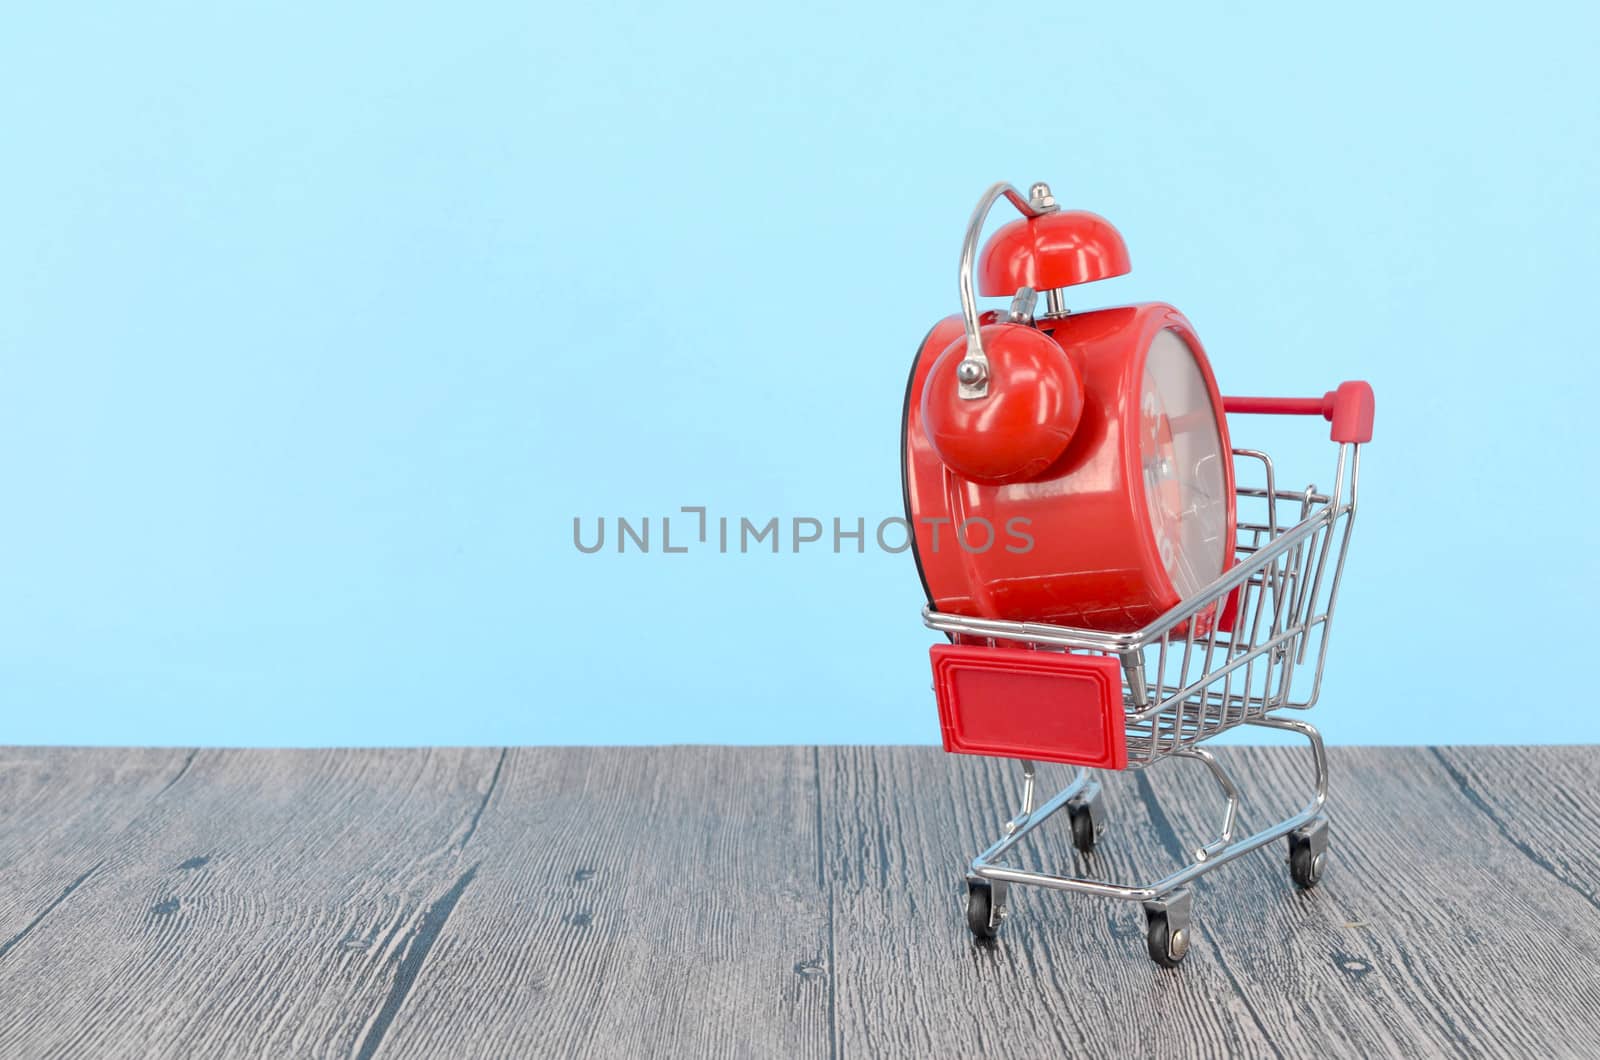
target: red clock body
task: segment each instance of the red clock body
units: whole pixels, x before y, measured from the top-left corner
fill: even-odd
[[[1042,316],[1032,326],[1062,352],[1071,371],[1052,370],[1079,387],[1064,446],[1039,448],[1050,424],[1020,423],[1017,415],[985,417],[959,405],[987,401],[962,397],[935,366],[965,335],[962,315],[936,324],[918,351],[907,387],[902,436],[903,486],[915,555],[929,600],[938,611],[987,618],[1043,622],[1118,633],[1138,630],[1221,573],[1233,560],[1235,536],[1233,469],[1221,396],[1195,330],[1179,311],[1162,302]],[[992,437],[993,432],[1022,432],[1015,445],[1052,455],[999,482],[953,456],[948,424],[992,433],[984,442],[991,450],[1007,451],[1006,439]],[[1042,360],[1032,349],[1018,371],[992,359],[989,370],[1012,386]],[[997,258],[985,258],[985,293],[1001,293],[1015,277],[994,277]],[[1060,418],[1063,400],[1032,403]],[[1019,250],[1008,260],[1024,272],[1030,258]],[[1001,317],[985,313],[986,330]]]

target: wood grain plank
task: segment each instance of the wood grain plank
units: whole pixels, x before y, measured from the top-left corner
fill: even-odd
[[[998,945],[976,945],[964,928],[962,869],[996,835],[1016,796],[1014,766],[919,748],[594,748],[510,751],[0,751],[0,1056],[875,1055],[1592,1055],[1600,1011],[1600,768],[1597,748],[1334,749],[1334,857],[1322,887],[1302,894],[1289,883],[1281,845],[1225,866],[1196,885],[1196,948],[1176,973],[1149,964],[1138,906],[1020,888]],[[1110,827],[1097,854],[1079,860],[1061,822],[1024,853],[1025,864],[1088,867],[1133,882],[1158,875],[1210,828],[1221,802],[1198,764],[1171,761],[1143,774],[1105,776]],[[1289,748],[1221,748],[1246,796],[1245,828],[1297,800],[1305,770]]]
[[[1448,747],[1431,749],[1466,799],[1483,812],[1496,830],[1550,877],[1550,885],[1565,887],[1584,899],[1600,914],[1600,746],[1536,746],[1528,747]]]
[[[964,871],[971,857],[1001,834],[1001,822],[1016,810],[1015,764],[948,755],[934,748],[829,748],[821,753],[826,875],[833,889],[835,959],[840,985],[837,1010],[839,1056],[1017,1055],[1248,1056],[1273,1054],[1255,1007],[1276,1002],[1270,993],[1243,988],[1215,956],[1191,961],[1178,973],[1157,969],[1144,954],[1144,917],[1138,905],[1014,888],[1011,917],[996,944],[977,943],[968,934],[964,917]],[[1084,863],[1113,876],[1151,877],[1166,866],[1156,828],[1127,776],[1109,775],[1105,799],[1114,820],[1104,845]],[[1045,831],[1024,864],[1059,870],[1072,867],[1075,858],[1062,814],[1059,828]],[[1068,778],[1064,770],[1047,773],[1057,788]]]
[[[396,997],[403,998],[450,912],[470,883],[477,852],[473,830],[493,787],[500,751],[203,751],[164,796],[149,803],[101,854],[101,867],[0,962],[0,1056],[254,1056],[363,1055]]]
[[[1159,971],[1143,955],[1141,918],[1135,905],[1033,890],[1014,890],[1014,913],[993,949],[973,942],[964,932],[958,884],[966,859],[995,837],[1015,795],[996,764],[943,756],[933,749],[841,749],[823,771],[824,811],[832,836],[836,950],[841,983],[872,982],[878,990],[842,992],[838,1016],[844,1055],[983,1053],[1031,1048],[1091,1054],[1184,1055],[1267,1053],[1282,1055],[1591,1055],[1600,1011],[1600,931],[1584,895],[1552,883],[1545,869],[1506,841],[1427,750],[1335,750],[1335,864],[1321,888],[1304,894],[1290,884],[1280,844],[1221,868],[1195,885],[1197,944],[1179,972]],[[1111,827],[1090,865],[1125,882],[1143,882],[1214,829],[1222,801],[1198,764],[1171,761],[1145,774],[1106,777]],[[1222,749],[1248,799],[1245,826],[1267,824],[1266,811],[1297,805],[1307,776],[1289,748]],[[1064,827],[1040,844],[1045,864],[1072,865]],[[1597,825],[1587,803],[1560,818],[1563,831]],[[1589,878],[1575,853],[1566,859],[1573,880]]]
[[[1292,1056],[1336,1051],[1345,1055],[1592,1056],[1600,1017],[1600,923],[1585,898],[1560,885],[1507,840],[1461,790],[1436,756],[1426,749],[1332,748],[1332,845],[1329,871],[1319,888],[1301,893],[1287,882],[1286,847],[1277,846],[1220,869],[1195,891],[1200,943],[1271,1001],[1258,1009],[1274,1044]],[[1223,748],[1217,752],[1239,781],[1247,806],[1246,827],[1267,824],[1269,812],[1294,805],[1310,771],[1285,748]],[[1147,780],[1162,799],[1170,837],[1199,834],[1206,826],[1201,812],[1221,804],[1202,771],[1179,766],[1151,771]]]
[[[561,1056],[810,1057],[828,1053],[830,1000],[834,987],[827,947],[827,913],[818,874],[815,754],[810,748],[516,749],[508,759],[499,794],[482,818],[476,840],[484,849],[482,867],[421,972],[407,1003],[395,1019],[381,1057],[488,1056]]]
[[[177,749],[34,748],[0,747],[0,962],[101,869],[110,843],[151,801],[162,796],[185,771],[195,752]]]

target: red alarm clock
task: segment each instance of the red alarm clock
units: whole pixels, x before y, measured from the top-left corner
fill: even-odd
[[[1233,464],[1222,400],[1199,338],[1179,310],[1159,302],[1085,311],[1067,310],[1065,288],[1129,272],[1128,249],[1115,227],[1094,213],[1060,210],[1046,185],[1034,185],[1027,200],[1008,184],[997,184],[981,200],[967,229],[960,269],[962,312],[937,323],[918,350],[909,379],[903,418],[902,473],[913,550],[929,600],[939,612],[1121,632],[1136,631],[1217,577],[1232,562],[1235,532]],[[975,250],[989,209],[1004,196],[1023,213]],[[978,294],[1013,298],[1009,310],[978,313],[973,274]],[[1214,622],[1214,609],[1198,619],[1201,626]],[[1035,313],[1039,291],[1045,294],[1044,312]]]

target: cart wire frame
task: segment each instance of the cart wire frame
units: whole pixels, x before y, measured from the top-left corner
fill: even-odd
[[[1328,640],[1358,500],[1360,444],[1342,441],[1332,491],[1278,489],[1272,458],[1260,450],[1233,449],[1237,480],[1261,483],[1237,487],[1235,564],[1204,588],[1133,633],[1113,633],[1045,624],[976,618],[923,609],[924,624],[967,643],[1026,647],[1038,650],[1116,657],[1123,670],[1122,698],[1128,769],[1140,769],[1167,757],[1199,760],[1221,789],[1227,802],[1215,837],[1193,849],[1191,861],[1159,880],[1136,885],[1026,870],[1001,860],[1063,807],[1069,811],[1075,846],[1088,853],[1104,830],[1098,780],[1081,767],[1063,790],[1036,806],[1034,762],[1022,760],[1022,809],[1004,824],[1003,836],[971,861],[968,879],[968,925],[979,939],[993,938],[1006,914],[1007,885],[1022,884],[1144,903],[1150,957],[1166,967],[1176,966],[1189,950],[1191,893],[1185,886],[1206,871],[1288,836],[1292,879],[1302,888],[1316,885],[1325,867],[1329,833],[1323,809],[1328,793],[1327,759],[1321,735],[1311,723],[1274,712],[1309,710],[1320,694]],[[1300,811],[1246,837],[1235,837],[1240,794],[1233,778],[1202,742],[1242,724],[1296,733],[1309,743],[1313,780],[1312,795]],[[1225,608],[1232,618],[1230,630],[1211,628]]]

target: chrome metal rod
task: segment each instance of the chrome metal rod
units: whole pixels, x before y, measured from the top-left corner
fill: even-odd
[[[1005,830],[1008,835],[1025,823],[1032,813],[1034,808],[1034,802],[1036,770],[1033,762],[1021,759],[1024,781],[1021,812],[1006,822]]]
[[[1193,855],[1196,861],[1206,861],[1229,845],[1236,822],[1239,799],[1238,789],[1231,777],[1210,751],[1200,747],[1190,747],[1175,753],[1179,756],[1194,759],[1205,764],[1214,779],[1223,791],[1227,801],[1223,821],[1217,839],[1194,850]]]
[[[1328,784],[1326,752],[1319,731],[1310,724],[1294,719],[1270,717],[1251,720],[1247,723],[1294,732],[1308,739],[1312,753],[1314,773],[1314,796],[1299,812],[1243,839],[1230,842],[1202,860],[1192,862],[1161,879],[1144,884],[1125,884],[1025,870],[997,863],[997,858],[1066,802],[1075,791],[1070,788],[1052,800],[1016,832],[993,845],[971,863],[971,873],[981,878],[1132,901],[1147,901],[1165,895],[1205,873],[1283,837],[1317,817],[1326,801]]]
[[[1001,197],[1007,198],[1026,218],[1042,214],[1008,182],[997,182],[986,191],[971,216],[964,238],[960,260],[959,283],[967,346],[962,365],[975,365],[976,369],[971,382],[959,376],[958,386],[961,398],[973,399],[985,396],[987,392],[988,361],[981,342],[979,315],[973,278],[979,238],[990,210]]]
[[[1086,770],[1079,769],[1073,781],[1035,811],[1012,820],[1017,826],[973,860],[974,871],[981,864],[997,859],[1047,820],[1088,784],[1089,776]]]

